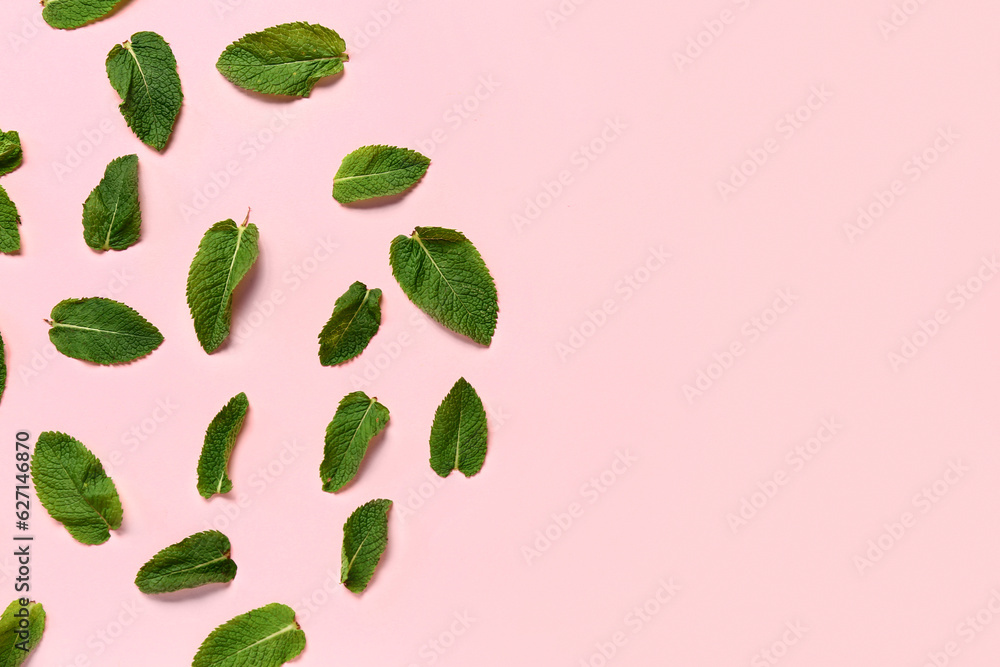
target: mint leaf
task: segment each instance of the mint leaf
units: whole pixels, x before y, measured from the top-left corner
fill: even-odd
[[[0,185],[0,253],[17,253],[20,249],[20,237],[19,233],[20,217],[15,205],[8,196],[4,188]]]
[[[27,605],[22,606],[20,598],[12,601],[0,616],[0,667],[18,667],[23,664],[41,640],[45,627],[46,614],[41,604],[30,600]]]
[[[112,86],[123,100],[119,108],[128,125],[140,140],[159,151],[166,147],[182,104],[183,95],[173,52],[161,36],[153,32],[139,32],[132,35],[131,40],[114,46],[108,55],[106,62],[106,70]]]
[[[327,427],[323,460],[320,467],[320,472],[324,492],[337,492],[356,476],[372,438],[384,428],[389,418],[389,410],[374,398],[369,398],[363,391],[356,391],[344,397],[341,401],[333,419]]]
[[[430,164],[430,159],[415,151],[408,149],[382,145],[360,147],[345,157],[333,180],[333,197],[342,204],[402,193],[415,185],[425,174]]]
[[[0,176],[5,175],[15,170],[21,165],[23,156],[22,149],[18,132],[14,131],[4,132],[0,131]]]
[[[368,502],[356,509],[344,524],[344,537],[342,549],[342,560],[341,581],[351,592],[360,593],[366,589],[386,548],[388,539],[388,513],[392,505],[392,500],[376,499]]]
[[[204,235],[190,267],[187,283],[187,299],[199,342],[209,355],[219,348],[229,335],[231,322],[233,291],[253,265],[258,255],[259,232],[256,226],[248,223],[249,214],[240,227],[231,219],[216,223]]]
[[[146,356],[158,348],[164,339],[159,330],[136,311],[124,304],[107,298],[95,297],[80,299],[67,299],[54,306],[51,314],[49,338],[58,351],[69,357],[104,365],[128,363]]]
[[[141,215],[138,196],[138,155],[132,154],[114,159],[106,168],[103,178],[90,194],[83,206],[83,216],[84,238],[88,246],[94,249],[104,251],[111,249],[122,250],[136,243],[140,238]]]
[[[113,481],[107,476],[99,460],[82,443],[68,435],[58,432],[43,432],[38,437],[31,460],[31,471],[38,499],[53,519],[63,524],[71,535],[80,543],[93,545],[102,544],[110,538],[110,530],[116,530],[121,526],[123,514],[121,503]]]
[[[62,29],[74,29],[103,18],[112,12],[122,0],[42,0],[43,10],[42,15],[44,20],[52,27]]]
[[[7,369],[5,357],[5,350],[2,335],[0,335],[0,399],[2,399],[6,385]]]
[[[482,402],[475,389],[463,377],[458,380],[436,410],[430,436],[430,465],[439,476],[446,477],[454,470],[460,470],[467,478],[477,474],[483,466],[487,450],[487,418]]]
[[[361,354],[378,330],[381,322],[381,311],[379,301],[383,292],[379,289],[368,289],[362,282],[355,282],[349,288],[335,303],[333,314],[322,330],[319,336],[320,347],[319,355],[322,366],[331,366],[345,362]]]
[[[184,589],[193,588],[212,583],[225,583],[233,580],[237,571],[237,565],[230,557],[232,544],[222,532],[212,530],[197,533],[161,550],[142,566],[135,579],[136,586],[145,594],[166,593]]]
[[[211,498],[214,494],[228,493],[234,486],[227,473],[227,466],[237,438],[242,427],[249,407],[248,397],[242,392],[232,398],[213,419],[207,429],[198,465],[198,491],[204,498]]]
[[[403,290],[412,302],[434,319],[448,328],[484,345],[489,345],[495,331],[498,313],[497,292],[492,276],[476,248],[461,232],[437,227],[417,227],[410,238],[399,235],[391,242],[390,261],[393,273]]]
[[[348,58],[344,40],[334,31],[323,26],[300,21],[273,26],[262,31],[248,34],[228,46],[217,61],[217,68],[224,77],[239,87],[260,93],[307,97],[320,79],[341,72]]]
[[[297,657],[305,648],[305,635],[296,621],[294,610],[284,604],[272,603],[236,617],[218,627],[205,639],[194,658],[192,667],[277,667]]]

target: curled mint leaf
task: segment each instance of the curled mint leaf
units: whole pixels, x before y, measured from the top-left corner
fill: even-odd
[[[432,318],[453,331],[462,334],[483,345],[489,345],[496,328],[498,312],[497,292],[492,276],[477,249],[461,232],[437,227],[417,227],[410,237],[398,236],[391,243],[390,262],[394,276],[409,299]]]
[[[354,282],[343,295],[336,300],[333,314],[322,330],[319,336],[320,347],[319,355],[322,366],[330,366],[343,363],[361,354],[378,330],[381,322],[381,310],[379,301],[382,294],[381,289],[368,289],[362,282]]]
[[[192,667],[277,667],[297,657],[305,647],[305,635],[296,621],[294,610],[284,604],[272,603],[236,617],[219,626],[205,639],[194,658]]]
[[[164,339],[157,328],[136,311],[124,304],[107,298],[89,298],[64,300],[54,307],[51,314],[49,338],[58,351],[69,357],[104,365],[128,363],[146,356],[158,348]]]
[[[22,149],[18,132],[14,131],[4,132],[0,129],[0,176],[5,175],[15,170],[21,165],[23,157]]]
[[[112,86],[122,99],[119,108],[128,125],[141,141],[159,151],[166,147],[182,105],[183,95],[174,55],[166,41],[155,32],[139,32],[132,35],[131,39],[113,47],[106,60],[106,70]]]
[[[388,513],[392,505],[392,500],[376,499],[368,502],[356,509],[344,524],[344,536],[342,550],[342,560],[341,581],[351,592],[360,593],[366,589],[387,546],[388,536]]]
[[[246,416],[249,406],[247,395],[241,392],[232,398],[213,419],[206,432],[203,447],[198,465],[198,491],[204,498],[209,498],[216,494],[228,493],[234,487],[227,473],[228,463]]]
[[[123,0],[42,0],[43,10],[42,15],[44,20],[52,27],[60,29],[73,29],[101,19],[111,13]]]
[[[370,398],[363,391],[356,391],[344,397],[341,401],[333,419],[327,427],[323,460],[320,467],[320,472],[324,492],[337,492],[356,476],[371,440],[384,428],[389,419],[389,410],[374,398]]]
[[[23,664],[42,639],[45,627],[46,614],[42,605],[27,598],[20,598],[12,601],[0,616],[0,667],[18,667]]]
[[[237,565],[231,558],[231,542],[222,532],[212,530],[197,533],[161,550],[142,566],[135,579],[136,586],[145,594],[157,594],[192,588],[212,583],[225,583],[233,580],[237,571]]]
[[[78,440],[61,432],[44,432],[39,435],[31,459],[31,472],[38,499],[53,519],[63,524],[71,535],[82,544],[96,545],[106,542],[110,536],[110,531],[120,528],[123,516],[122,506],[114,483],[106,474],[99,460]]]
[[[204,235],[190,267],[187,283],[187,299],[199,343],[210,354],[218,349],[229,335],[231,324],[233,291],[254,264],[258,255],[259,232],[255,224],[248,224],[249,212],[246,220],[239,226],[231,219],[216,223]]]
[[[360,147],[345,157],[333,180],[333,197],[342,204],[402,193],[414,186],[425,174],[430,164],[430,159],[415,151],[408,149],[382,145]]]
[[[4,188],[0,185],[0,253],[17,253],[20,249],[20,237],[19,232],[20,218],[15,204],[11,201]]]
[[[224,77],[239,87],[260,93],[285,95],[299,97],[309,97],[315,84],[322,78],[341,72],[348,57],[344,40],[332,29],[304,22],[293,22],[274,26],[259,32],[249,33],[228,46],[217,61],[217,68]]]
[[[487,450],[487,417],[482,402],[475,389],[463,377],[458,380],[437,409],[430,435],[430,465],[439,476],[446,477],[454,470],[460,470],[467,478],[477,474],[483,466]]]
[[[138,195],[138,155],[132,154],[114,159],[106,168],[103,178],[90,194],[83,205],[83,216],[84,238],[89,247],[103,252],[111,249],[122,250],[136,243],[140,238],[141,216]]]

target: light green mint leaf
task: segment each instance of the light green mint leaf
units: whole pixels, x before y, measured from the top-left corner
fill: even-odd
[[[54,306],[51,314],[49,338],[58,351],[69,357],[103,365],[128,363],[146,356],[158,348],[163,341],[163,337],[157,328],[136,311],[124,304],[107,298],[95,297],[80,299],[67,299]]]
[[[370,442],[385,426],[389,419],[389,410],[374,398],[369,398],[362,390],[347,395],[341,401],[333,419],[327,427],[323,460],[320,467],[320,473],[323,484],[323,490],[327,492],[337,492],[354,478],[367,451]]]
[[[0,129],[0,176],[5,175],[15,170],[21,165],[23,156],[22,149],[18,132],[14,131],[4,132]]]
[[[467,478],[477,474],[483,466],[487,450],[487,417],[482,402],[475,389],[463,377],[458,380],[437,409],[430,435],[430,466],[440,477],[446,477],[454,470],[460,470]]]
[[[63,524],[72,536],[81,543],[93,545],[102,544],[110,538],[110,530],[116,530],[121,526],[123,515],[122,506],[114,483],[106,474],[99,460],[82,443],[68,435],[58,432],[44,432],[38,437],[31,460],[31,471],[38,499],[53,519]]]
[[[415,151],[408,149],[382,145],[360,147],[345,157],[333,181],[333,195],[336,200],[343,204],[380,197],[399,194],[413,187],[425,174],[430,164],[430,159]]]
[[[122,100],[119,108],[128,125],[140,140],[159,151],[166,147],[182,104],[183,95],[173,52],[161,36],[153,32],[137,32],[129,40],[112,48],[106,60],[106,69],[111,84]]]
[[[388,513],[392,505],[392,500],[376,499],[368,502],[356,509],[344,524],[344,537],[342,549],[342,560],[341,581],[351,592],[360,593],[366,589],[386,548],[388,539]]]
[[[41,640],[45,627],[46,614],[41,604],[25,598],[20,598],[12,601],[0,616],[0,667],[18,667],[23,664]]]
[[[42,0],[43,10],[42,15],[44,20],[52,27],[62,29],[73,29],[101,19],[111,13],[123,0]]]
[[[217,68],[224,77],[239,87],[260,93],[307,97],[320,79],[341,72],[348,57],[344,40],[332,29],[304,22],[295,22],[274,26],[259,32],[247,34],[227,47],[217,60]]]
[[[2,399],[6,386],[7,368],[6,364],[4,344],[2,336],[0,334],[0,399]]]
[[[354,282],[343,295],[336,300],[333,314],[322,330],[319,336],[320,346],[319,355],[322,366],[331,366],[345,362],[361,354],[378,330],[381,322],[380,298],[383,292],[379,289],[368,289],[362,282]]]
[[[216,628],[204,641],[195,656],[192,667],[277,667],[296,658],[305,648],[305,635],[296,621],[294,610],[284,604],[272,603],[236,617]]]
[[[161,550],[142,566],[135,579],[136,586],[145,594],[164,593],[193,588],[212,583],[225,583],[233,580],[237,572],[237,565],[230,557],[232,544],[222,532],[212,530],[197,533]]]
[[[141,216],[138,195],[138,155],[132,154],[114,159],[107,167],[103,178],[90,194],[83,206],[84,239],[89,247],[102,251],[111,249],[122,250],[136,243],[140,238]]]
[[[233,291],[254,264],[258,255],[259,232],[255,224],[248,224],[249,212],[246,220],[239,226],[231,219],[216,223],[204,235],[190,267],[187,283],[187,299],[198,339],[203,348],[210,354],[218,349],[229,335],[231,323]]]
[[[15,204],[11,201],[4,188],[0,185],[0,253],[17,253],[20,249],[20,237],[19,232],[20,218]]]
[[[437,227],[417,227],[410,237],[398,236],[391,242],[390,261],[393,273],[403,290],[412,302],[434,319],[453,331],[462,334],[483,345],[489,345],[496,328],[498,312],[497,292],[492,276],[477,249],[461,232]]]
[[[241,392],[232,398],[213,419],[206,432],[203,447],[198,465],[198,491],[204,498],[209,498],[216,494],[228,493],[234,487],[227,473],[228,463],[246,416],[249,406],[247,395]]]

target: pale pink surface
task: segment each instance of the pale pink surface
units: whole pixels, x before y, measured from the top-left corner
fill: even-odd
[[[766,665],[761,650],[775,645],[782,665],[920,665],[954,641],[950,665],[993,666],[1000,655],[1000,624],[964,625],[1000,588],[998,397],[1000,280],[993,280],[960,309],[948,293],[1000,249],[996,188],[1000,106],[1000,7],[990,1],[928,2],[887,38],[879,29],[893,2],[586,2],[553,28],[546,15],[558,2],[300,2],[135,0],[110,19],[70,33],[43,26],[35,2],[7,0],[0,8],[0,128],[21,131],[25,166],[1,181],[23,214],[23,254],[0,258],[0,320],[11,372],[0,415],[8,490],[12,486],[15,431],[66,430],[107,462],[125,504],[125,525],[102,547],[82,547],[34,504],[34,592],[49,612],[49,626],[31,665],[185,666],[211,628],[237,614],[275,600],[295,606],[309,642],[300,665]],[[481,249],[498,283],[502,312],[493,345],[486,350],[422,320],[394,282],[386,259],[389,241],[419,224],[463,229]],[[246,32],[291,20],[317,21],[338,29],[351,44],[346,74],[301,101],[274,101],[236,89],[213,69],[221,49]],[[242,218],[248,206],[261,232],[262,257],[240,300],[231,344],[210,358],[196,343],[183,294],[187,267],[203,231],[218,219]],[[103,70],[107,50],[140,29],[162,33],[178,59],[186,101],[171,143],[161,156],[142,145],[127,129]],[[59,299],[102,294],[127,302],[159,326],[167,341],[151,357],[128,367],[102,368],[50,355],[43,318]],[[427,436],[435,407],[460,374],[471,380],[492,410],[490,453],[481,475],[429,485]],[[131,580],[154,551],[214,522],[232,538],[240,573],[232,584],[164,598],[143,597]],[[331,178],[344,154],[370,142],[406,145],[432,155],[429,176],[403,200],[382,208],[346,209],[330,198]],[[126,252],[96,255],[81,240],[80,205],[111,158],[133,151],[139,153],[144,239]],[[323,432],[340,398],[360,385],[392,410],[391,424],[350,488],[335,496],[321,492],[318,474]],[[338,296],[355,279],[384,289],[382,329],[359,361],[337,369],[318,365],[316,337]],[[337,584],[342,523],[354,507],[376,496],[394,499],[389,550],[369,590],[359,598]],[[202,500],[195,491],[195,466],[206,424],[237,391],[246,391],[253,407],[230,467],[237,490],[227,499]],[[851,243],[843,227],[898,178],[906,188],[880,220]],[[735,341],[746,350],[703,395],[689,401],[682,390]],[[941,308],[949,319],[910,362],[895,370],[888,357]],[[738,192],[724,201],[716,187],[754,149],[778,148]],[[725,9],[731,21],[692,64],[679,69],[673,56]],[[830,417],[843,427],[801,471],[785,458]],[[787,483],[738,532],[727,517],[782,470]],[[945,128],[960,137],[918,181],[903,167]],[[878,562],[860,572],[856,559],[907,511],[916,519]],[[572,180],[532,224],[518,228],[512,218],[565,170]],[[795,304],[754,341],[742,329],[785,289]],[[809,98],[812,86],[833,94],[791,137],[775,125]],[[617,118],[626,126],[600,157],[584,166],[573,154]],[[953,461],[969,468],[928,511],[913,496],[944,475]],[[631,297],[619,281],[643,267],[653,247],[672,255]],[[572,355],[558,351],[608,299],[615,310]],[[681,590],[645,622],[628,615],[671,579]],[[637,459],[601,494],[584,487],[621,453]],[[486,79],[498,84],[466,119],[448,114]],[[357,31],[390,7],[399,10],[367,45]],[[559,536],[535,559],[524,556],[544,530]],[[80,144],[88,154],[65,174],[55,168]],[[12,599],[12,556],[6,555],[0,584]],[[456,613],[473,619],[467,631],[448,641]],[[231,161],[239,171],[224,188],[210,185]],[[625,640],[608,662],[599,652],[619,631]],[[580,510],[567,531],[554,522],[576,502]],[[799,640],[785,628],[797,622],[807,629]]]

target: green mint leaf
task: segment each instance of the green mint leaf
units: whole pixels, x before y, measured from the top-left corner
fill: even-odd
[[[239,227],[232,219],[216,223],[204,235],[190,267],[187,283],[187,299],[199,342],[209,355],[218,349],[229,335],[231,322],[233,291],[254,264],[258,255],[259,232],[255,224],[248,224],[249,212],[247,218]]]
[[[294,610],[284,604],[272,603],[236,617],[218,627],[205,639],[194,658],[192,667],[277,667],[297,657],[305,648],[305,635],[296,621]]]
[[[463,377],[458,380],[436,410],[430,436],[430,465],[439,476],[446,477],[454,470],[460,470],[467,478],[477,474],[483,466],[487,450],[487,417],[482,402],[475,389]]]
[[[38,437],[31,460],[31,471],[38,499],[53,519],[63,524],[71,535],[80,543],[92,545],[102,544],[110,538],[110,530],[116,530],[121,526],[123,515],[122,506],[114,483],[106,474],[100,461],[82,443],[68,435],[58,432],[44,432]]]
[[[262,31],[248,34],[228,46],[217,61],[217,68],[227,80],[242,88],[266,94],[276,94],[308,98],[316,83],[323,78],[341,72],[348,57],[344,40],[332,29],[304,22],[295,22],[273,26]]]
[[[28,601],[27,605],[22,606],[21,599],[14,599],[0,616],[0,667],[18,667],[23,664],[41,640],[45,627],[46,614],[41,604],[33,601]],[[26,631],[27,636],[20,634]],[[21,622],[26,621],[26,626]]]
[[[497,292],[492,276],[477,249],[461,232],[437,227],[417,227],[411,237],[397,236],[391,243],[390,262],[394,276],[411,301],[435,320],[453,331],[462,334],[483,345],[489,345],[496,328],[498,312]]]
[[[425,174],[430,164],[430,159],[415,151],[408,149],[382,145],[360,147],[345,157],[333,180],[333,197],[342,204],[403,193],[414,186]]]
[[[5,175],[15,170],[21,165],[23,157],[22,149],[18,132],[14,131],[4,132],[0,131],[0,176]]]
[[[141,216],[138,195],[138,155],[132,154],[114,159],[106,168],[103,178],[90,194],[83,206],[84,239],[89,247],[103,252],[111,249],[122,250],[136,243],[140,238]]]
[[[163,341],[163,337],[157,328],[136,311],[124,304],[107,298],[95,297],[80,299],[67,299],[54,306],[51,314],[49,338],[58,351],[69,357],[103,365],[128,363],[146,356],[158,348]]]
[[[355,282],[349,288],[335,303],[333,314],[322,330],[319,336],[320,347],[319,355],[322,366],[330,366],[343,363],[361,354],[378,330],[381,320],[380,298],[383,292],[379,289],[368,289],[362,282]]]
[[[370,442],[385,426],[389,419],[389,410],[374,398],[369,398],[362,390],[346,395],[341,401],[333,419],[327,427],[325,440],[324,457],[320,467],[320,472],[324,492],[337,492],[354,478],[367,451]]]
[[[44,20],[52,27],[60,29],[73,29],[101,19],[111,13],[122,0],[42,0],[43,10],[42,15]]]
[[[19,232],[20,218],[15,204],[11,201],[4,188],[0,185],[0,253],[17,253],[20,249],[20,237]]]
[[[112,48],[106,60],[106,69],[111,84],[122,100],[119,108],[128,125],[140,140],[159,151],[166,147],[182,104],[183,95],[173,52],[161,36],[153,32],[137,32],[127,41]]]
[[[0,335],[0,400],[2,400],[6,385],[7,371],[5,356],[5,350],[2,335]]]
[[[197,533],[161,550],[142,566],[135,579],[136,586],[145,594],[164,593],[193,588],[212,583],[225,583],[233,580],[237,572],[237,565],[230,557],[232,544],[222,532],[212,530]]]
[[[341,581],[351,592],[360,593],[366,589],[386,548],[388,539],[388,513],[392,505],[392,501],[383,499],[374,499],[355,509],[344,525],[344,537],[342,549],[342,560]]]
[[[214,495],[228,493],[234,487],[227,473],[228,463],[249,407],[248,397],[242,392],[232,398],[215,416],[207,429],[198,465],[198,491],[203,497],[210,498]]]

